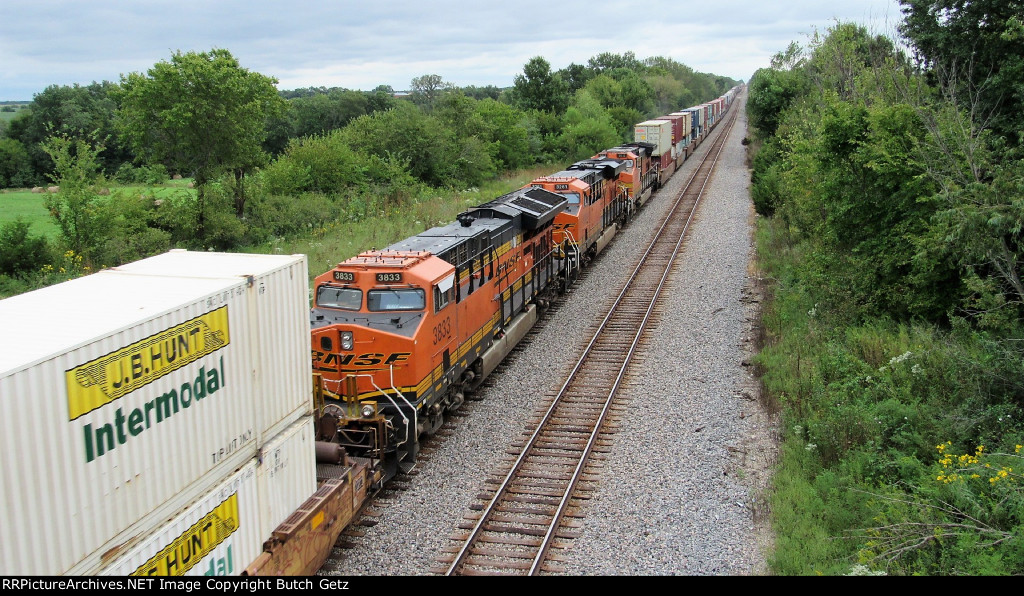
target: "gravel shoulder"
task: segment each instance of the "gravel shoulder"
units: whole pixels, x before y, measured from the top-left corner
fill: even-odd
[[[580,535],[561,552],[563,572],[568,575],[766,575],[765,556],[772,544],[765,496],[776,457],[776,421],[761,405],[758,382],[749,362],[757,347],[760,295],[752,264],[754,219],[743,140],[745,134],[744,93],[731,107],[740,114],[672,275],[660,315],[647,332],[647,341],[621,398],[625,408],[588,501],[583,505]],[[557,391],[580,346],[590,339],[595,308],[612,300],[668,208],[668,202],[692,175],[697,160],[692,157],[601,254],[585,276],[557,306],[557,316],[508,359],[476,401],[467,402],[465,414],[449,421],[403,490],[390,491],[375,503],[376,523],[340,553],[340,567],[329,572],[345,575],[429,575],[485,482],[512,443],[520,439],[530,416],[547,396]],[[705,141],[696,153],[703,155],[711,144]]]

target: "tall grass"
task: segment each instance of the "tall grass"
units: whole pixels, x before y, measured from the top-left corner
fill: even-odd
[[[757,361],[766,391],[783,406],[783,442],[771,503],[776,542],[770,561],[771,572],[780,575],[841,575],[854,573],[927,574],[1019,574],[1024,568],[1024,477],[1013,471],[1014,449],[1024,441],[1024,362],[1019,335],[999,338],[962,325],[943,330],[927,324],[852,316],[851,305],[820,296],[801,265],[814,250],[791,237],[780,219],[761,218],[757,237],[759,265],[770,277],[772,299],[763,317],[767,338]],[[1010,453],[992,460],[993,471],[1004,465],[1007,475],[1003,479],[978,462],[970,474],[952,464],[940,465],[943,452],[959,454]]]

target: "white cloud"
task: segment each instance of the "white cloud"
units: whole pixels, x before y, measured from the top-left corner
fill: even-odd
[[[697,70],[745,80],[792,41],[803,42],[815,26],[822,30],[838,19],[866,24],[873,20],[882,33],[886,17],[891,25],[900,20],[896,0],[846,0],[828,3],[795,0],[785,3],[745,2],[737,0],[656,0],[609,3],[521,0],[513,4],[489,3],[475,5],[458,0],[368,2],[295,0],[286,3],[267,0],[148,0],[38,0],[10,4],[0,22],[0,99],[28,99],[52,84],[67,85],[119,79],[122,74],[144,70],[180,51],[205,51],[214,48],[228,48],[244,67],[278,79],[282,89],[324,85],[368,90],[382,83],[403,90],[413,77],[431,73],[457,84],[509,86],[531,56],[544,56],[555,69],[585,61],[602,52],[634,52],[638,57],[667,56]]]

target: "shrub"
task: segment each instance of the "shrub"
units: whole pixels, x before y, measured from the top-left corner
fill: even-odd
[[[14,139],[0,138],[0,188],[18,188],[30,186],[35,176],[32,166],[30,155],[21,142]]]
[[[30,271],[37,270],[51,260],[51,249],[45,237],[39,236],[31,236],[29,232],[30,224],[19,218],[12,222],[0,224],[0,273],[13,277]]]

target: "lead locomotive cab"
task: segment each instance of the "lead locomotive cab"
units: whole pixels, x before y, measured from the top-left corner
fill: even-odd
[[[313,368],[323,379],[326,409],[331,415],[321,432],[322,439],[340,443],[351,455],[381,460],[387,477],[413,466],[420,436],[432,434],[443,424],[445,415],[461,406],[467,392],[477,387],[509,348],[505,338],[534,302],[544,299],[552,282],[560,281],[559,262],[552,253],[551,223],[567,203],[563,196],[537,189],[520,190],[460,214],[457,222],[426,231],[378,251],[370,251],[345,261],[316,279],[314,305],[311,314]]]

